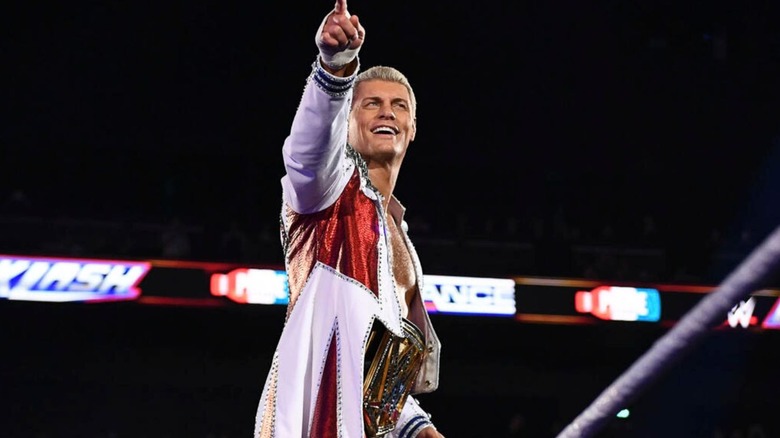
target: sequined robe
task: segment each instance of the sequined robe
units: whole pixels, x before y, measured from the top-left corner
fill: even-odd
[[[401,298],[395,289],[388,246],[390,240],[380,194],[371,185],[364,162],[346,143],[348,118],[355,75],[342,79],[328,74],[315,62],[283,149],[283,157],[287,173],[283,178],[282,237],[289,281],[290,299],[287,317],[260,400],[255,427],[255,437],[330,437],[359,438],[364,436],[362,405],[364,353],[368,334],[376,318],[395,334],[402,337],[400,321],[405,316],[420,328],[426,338],[427,356],[411,393],[434,391],[438,385],[438,368],[440,345],[418,292],[409,308],[409,315],[402,315]],[[391,437],[413,437],[431,423],[429,417],[410,395]],[[393,197],[389,203],[389,212],[401,228],[415,266],[418,288],[422,289],[422,273],[417,256],[406,234],[403,218],[404,209]]]

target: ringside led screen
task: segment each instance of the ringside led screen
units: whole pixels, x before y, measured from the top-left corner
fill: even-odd
[[[506,279],[430,275],[424,275],[422,295],[428,313],[472,314],[477,315],[514,315],[516,310],[515,303],[515,285],[513,280]],[[288,286],[286,272],[279,270],[238,268],[225,273],[215,273],[211,275],[210,291],[213,296],[224,296],[237,303],[248,304],[288,305]]]
[[[11,300],[52,302],[133,300],[141,294],[138,285],[150,269],[150,263],[144,262],[66,258],[53,258],[0,255],[0,298]]]
[[[253,266],[235,263],[164,260],[133,261],[12,255],[0,255],[0,301],[12,300],[52,302],[102,302],[134,300],[142,305],[201,306],[215,307],[250,304],[272,308],[287,306],[289,293],[286,272],[274,266]],[[715,286],[670,284],[614,283],[591,280],[532,277],[498,278],[424,275],[421,292],[427,311],[431,313],[471,316],[496,316],[511,317],[522,323],[547,324],[619,324],[632,323],[672,327],[708,294],[715,290]],[[780,330],[780,289],[757,290],[724,313],[720,329]]]
[[[521,322],[551,324],[584,324],[636,322],[646,324],[657,324],[667,327],[674,325],[707,295],[715,290],[716,286],[661,284],[645,284],[626,282],[609,284],[593,280],[515,277],[517,293],[517,312],[515,318]],[[734,304],[732,309],[724,314],[719,328],[750,329],[780,329],[780,291],[772,289],[757,290],[743,301]]]

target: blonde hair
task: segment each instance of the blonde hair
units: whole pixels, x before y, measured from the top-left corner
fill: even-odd
[[[379,80],[398,83],[404,85],[408,91],[410,98],[411,111],[413,118],[416,118],[416,113],[417,103],[415,95],[407,77],[398,70],[392,67],[384,66],[374,66],[358,74],[354,83],[354,89],[363,81],[375,80]]]

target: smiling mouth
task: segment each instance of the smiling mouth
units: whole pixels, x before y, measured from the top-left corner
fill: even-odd
[[[395,135],[399,132],[396,128],[389,126],[377,126],[370,131],[374,134],[389,135]]]

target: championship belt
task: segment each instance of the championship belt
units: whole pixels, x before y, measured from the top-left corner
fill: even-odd
[[[365,359],[363,402],[363,415],[367,438],[381,437],[393,430],[425,359],[425,339],[419,328],[406,319],[401,319],[401,326],[404,337],[395,336],[379,321],[375,320],[368,338]]]

